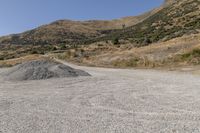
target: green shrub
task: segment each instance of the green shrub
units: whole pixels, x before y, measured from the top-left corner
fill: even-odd
[[[38,54],[40,53],[36,50],[33,50],[29,53],[32,54]]]
[[[191,57],[191,53],[185,53],[187,54],[183,54],[181,58],[184,60],[190,58]]]
[[[188,53],[183,54],[181,57],[182,60],[191,60],[191,59],[200,57],[200,49],[194,49],[194,50]]]
[[[65,44],[62,44],[60,49],[62,50],[66,50],[67,48]]]
[[[200,49],[195,49],[192,51],[192,55],[195,57],[200,57]]]
[[[4,57],[0,56],[0,60],[4,60]]]
[[[53,46],[52,51],[56,51],[57,49],[58,48],[54,47]]]
[[[119,43],[119,39],[117,37],[113,39],[112,42],[114,45],[118,45]]]

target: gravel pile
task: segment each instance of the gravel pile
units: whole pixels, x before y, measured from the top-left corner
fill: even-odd
[[[54,78],[72,77],[85,76],[89,76],[91,75],[86,72],[81,70],[75,69],[72,68],[63,64],[60,64],[60,63],[47,60],[38,60],[36,61],[32,61],[21,64],[8,69],[7,71],[1,74],[4,78],[4,79],[9,80],[21,81],[26,80],[38,80]]]

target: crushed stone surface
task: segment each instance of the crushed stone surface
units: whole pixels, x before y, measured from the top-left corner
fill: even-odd
[[[44,80],[18,81],[6,81],[0,77],[0,133],[200,133],[200,77],[194,75],[172,72],[165,72],[150,70],[107,69],[101,68],[77,67],[73,66],[71,67],[83,70],[91,74],[93,76],[65,78],[59,78]],[[7,69],[0,69],[0,73],[5,72]]]

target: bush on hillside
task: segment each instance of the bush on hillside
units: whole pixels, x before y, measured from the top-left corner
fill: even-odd
[[[118,45],[119,43],[119,39],[117,37],[113,39],[112,42],[114,45]]]

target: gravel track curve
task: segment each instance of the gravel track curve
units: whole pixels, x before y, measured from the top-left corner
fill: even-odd
[[[74,68],[80,69],[85,71],[92,75],[91,77],[64,78],[58,79],[52,79],[37,81],[24,81],[20,82],[16,81],[5,81],[0,77],[0,133],[177,133],[187,133],[191,132],[196,133],[200,133],[200,77],[193,75],[175,72],[165,72],[150,70],[107,69],[103,68],[78,67],[71,65]],[[0,69],[0,73],[5,71],[7,69]],[[71,64],[65,63],[67,65]]]

